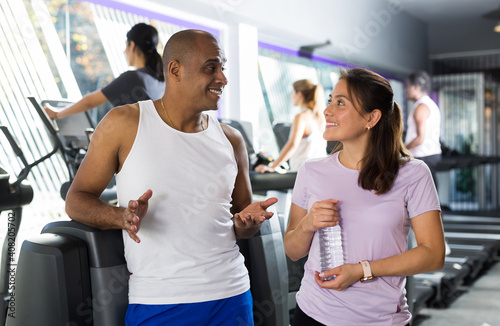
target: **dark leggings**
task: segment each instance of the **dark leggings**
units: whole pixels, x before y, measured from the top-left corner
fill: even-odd
[[[298,304],[295,309],[294,314],[292,326],[326,326],[323,324],[318,322],[304,313],[299,307]]]

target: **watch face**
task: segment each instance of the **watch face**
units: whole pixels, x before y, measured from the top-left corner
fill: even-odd
[[[375,280],[376,279],[372,276],[365,276],[367,277],[362,277],[364,278],[360,279],[360,282],[365,283],[367,283]]]

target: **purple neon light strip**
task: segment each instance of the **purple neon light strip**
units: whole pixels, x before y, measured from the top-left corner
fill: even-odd
[[[302,57],[298,50],[293,50],[286,48],[267,43],[263,42],[259,42],[258,44],[260,48],[261,48],[277,52],[283,54],[296,57]],[[324,63],[331,65],[340,66],[347,68],[358,67],[358,65],[346,63],[314,55],[312,55],[311,58],[306,58],[314,61]],[[389,76],[382,73],[378,73],[382,76],[388,79],[397,80],[401,82],[405,81],[400,78]]]
[[[100,5],[112,8],[118,10],[129,12],[138,15],[145,16],[151,19],[154,19],[192,29],[197,29],[206,31],[211,33],[217,37],[221,36],[220,35],[220,30],[212,28],[176,18],[155,12],[133,6],[115,1],[111,0],[79,0],[85,2],[89,2]]]
[[[299,52],[298,50],[293,50],[286,48],[278,46],[263,42],[259,42],[258,44],[260,48],[261,48],[273,51],[287,55],[292,56],[298,57],[302,57]],[[330,59],[329,59],[314,55],[312,55],[310,59],[313,61],[320,62],[332,65],[347,67],[350,66],[346,63],[337,61]]]

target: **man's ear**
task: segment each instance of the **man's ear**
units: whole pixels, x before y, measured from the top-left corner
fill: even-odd
[[[167,72],[168,76],[175,80],[180,80],[180,64],[177,60],[173,60],[171,61],[170,61],[167,68]]]

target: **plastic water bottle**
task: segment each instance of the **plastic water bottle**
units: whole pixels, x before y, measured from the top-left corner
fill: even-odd
[[[340,225],[335,225],[337,226],[321,228],[318,230],[319,234],[320,260],[321,272],[328,270],[341,265],[344,263],[342,242],[342,238]],[[324,278],[322,280],[331,280],[335,278],[335,276]]]

